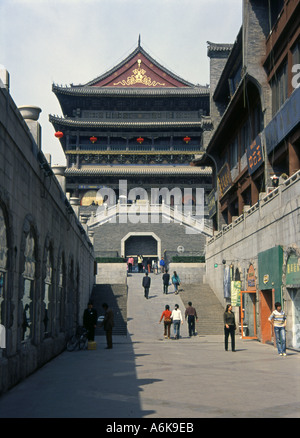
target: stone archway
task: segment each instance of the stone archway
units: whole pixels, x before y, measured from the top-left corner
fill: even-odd
[[[144,237],[151,237],[156,241],[157,245],[157,249],[156,249],[158,260],[161,258],[161,240],[155,233],[151,232],[129,232],[121,241],[121,254],[125,256],[126,256],[126,241],[132,237],[140,237],[141,239]]]

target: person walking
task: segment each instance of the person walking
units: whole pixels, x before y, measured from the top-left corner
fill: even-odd
[[[175,304],[175,307],[173,311],[172,310],[171,318],[173,323],[174,331],[174,339],[179,339],[180,335],[180,323],[183,324],[183,320],[181,311],[178,304]]]
[[[167,269],[166,271],[163,275],[162,277],[163,283],[163,292],[164,294],[168,294],[168,289],[170,278],[170,276]]]
[[[128,260],[128,273],[132,273],[132,268],[134,264],[134,260],[133,257],[129,257]]]
[[[138,260],[138,272],[141,273],[143,272],[143,259],[142,255],[139,255],[137,256]]]
[[[113,312],[109,307],[107,303],[103,303],[102,306],[105,312],[103,323],[103,326],[106,333],[106,337],[107,345],[106,349],[111,349],[113,348],[112,339],[112,330],[114,326],[114,316]]]
[[[276,301],[275,305],[275,309],[272,313],[269,318],[268,318],[271,325],[273,326],[275,335],[277,350],[278,350],[278,354],[282,356],[286,356],[286,315],[284,311],[282,310],[281,303]]]
[[[93,308],[93,302],[89,300],[87,309],[85,309],[83,317],[83,324],[84,328],[88,331],[87,335],[88,339],[88,341],[94,341],[95,334],[95,330],[97,323],[97,313],[96,309]]]
[[[142,285],[144,288],[144,295],[146,299],[148,299],[149,291],[151,283],[151,279],[148,275],[148,272],[146,272],[144,278],[143,276]]]
[[[180,280],[179,276],[175,270],[173,273],[172,280],[172,282],[174,286],[174,290],[175,294],[178,294],[178,287],[180,284]]]
[[[160,324],[163,318],[164,318],[164,337],[170,339],[170,328],[172,323],[171,316],[172,312],[169,309],[169,305],[166,305],[165,307],[165,311],[163,311],[159,322]]]
[[[228,339],[230,334],[231,340],[231,347],[233,352],[235,352],[235,332],[236,328],[234,312],[233,313],[231,304],[227,304],[226,309],[224,313],[224,325],[225,345],[225,351],[228,351]]]
[[[148,273],[151,273],[151,259],[149,258],[147,258],[147,264],[146,262],[147,266]]]
[[[157,276],[158,272],[158,267],[157,262],[156,260],[152,260],[152,266],[153,274],[154,272]]]
[[[165,271],[165,261],[163,257],[162,257],[159,263],[161,271],[161,273],[164,273]]]
[[[188,324],[189,335],[190,337],[194,335],[195,336],[196,335],[195,328],[195,321],[198,321],[197,313],[195,308],[192,306],[192,302],[188,302],[188,306],[185,311],[185,319],[187,320]]]

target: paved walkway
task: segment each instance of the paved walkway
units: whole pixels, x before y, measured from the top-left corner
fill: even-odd
[[[163,324],[157,324],[166,303],[172,308],[176,302],[184,311],[180,295],[163,295],[160,275],[151,274],[152,282],[148,301],[144,298],[141,286],[142,274],[133,274],[128,280],[128,336],[115,338],[113,350],[105,350],[105,339],[102,335],[97,338],[98,348],[94,351],[65,352],[47,364],[0,398],[0,417],[55,418],[164,418],[182,419],[197,418],[257,418],[300,417],[300,354],[289,350],[286,358],[278,356],[274,347],[256,341],[236,339],[237,353],[223,351],[223,336],[200,336],[188,338],[186,322],[182,327],[180,340],[165,340],[163,336]]]

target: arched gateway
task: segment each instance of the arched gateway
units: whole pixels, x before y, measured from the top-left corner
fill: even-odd
[[[151,232],[129,232],[121,241],[121,254],[125,256],[125,257],[134,256],[141,254],[145,257],[157,258],[160,259],[161,257],[161,240],[155,233]]]

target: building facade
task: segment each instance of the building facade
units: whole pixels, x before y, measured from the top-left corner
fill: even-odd
[[[273,309],[275,301],[280,301],[288,315],[288,338],[290,347],[300,349],[300,309],[299,305],[300,285],[298,277],[299,266],[298,259],[300,241],[299,228],[299,215],[300,187],[299,183],[300,153],[300,95],[299,80],[300,2],[295,0],[270,2],[266,1],[243,0],[243,25],[232,46],[209,43],[208,52],[211,62],[212,87],[211,94],[212,121],[214,128],[204,150],[204,155],[193,161],[195,165],[211,164],[214,170],[214,188],[211,213],[214,220],[214,238],[208,239],[206,250],[207,274],[210,282],[222,303],[232,299],[236,303],[240,321],[254,337],[268,343],[273,337],[267,318]],[[244,313],[246,299],[250,310]],[[244,293],[235,291],[235,286]],[[245,301],[240,304],[241,296]],[[248,323],[251,318],[251,330]]]
[[[209,88],[192,84],[180,78],[161,65],[142,48],[139,40],[137,48],[121,62],[109,71],[84,85],[71,85],[67,87],[52,86],[62,109],[63,116],[49,116],[66,156],[67,164],[64,174],[66,179],[66,189],[70,197],[70,202],[78,204],[80,217],[94,234],[95,256],[138,256],[133,245],[124,245],[125,254],[121,253],[121,240],[128,234],[145,256],[160,257],[156,242],[163,237],[165,226],[162,220],[156,240],[149,239],[149,233],[153,232],[150,213],[141,215],[138,231],[135,224],[129,223],[121,228],[119,220],[102,232],[101,208],[113,208],[120,202],[129,206],[148,203],[149,206],[166,204],[171,208],[170,223],[174,224],[174,211],[196,204],[196,189],[202,187],[204,203],[211,188],[211,171],[209,167],[196,168],[189,165],[201,148],[204,134],[211,129],[209,113]],[[173,242],[164,249],[170,254],[177,254],[177,247],[184,247],[187,255],[203,255],[205,240],[203,232],[194,237],[198,243],[197,249],[187,232],[185,240],[176,240],[178,226],[174,226]],[[121,239],[108,242],[102,237],[108,233],[113,237],[117,233]],[[120,184],[126,184],[126,190],[120,190]],[[153,196],[153,189],[158,189],[157,195]]]
[[[1,329],[0,362],[0,392],[7,390],[60,353],[65,349],[66,341],[74,332],[77,325],[82,323],[82,316],[94,284],[94,257],[92,245],[69,202],[41,148],[41,129],[38,120],[41,109],[36,107],[22,107],[18,109],[9,93],[9,81],[0,81],[0,251],[0,325]],[[9,79],[6,71],[3,77]]]

